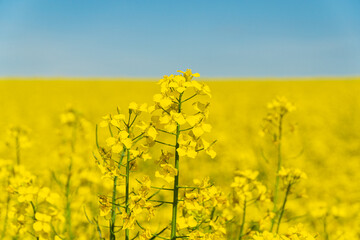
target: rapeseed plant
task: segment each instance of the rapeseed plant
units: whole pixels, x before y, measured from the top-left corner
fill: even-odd
[[[181,75],[165,75],[159,82],[161,93],[154,95],[155,108],[152,112],[151,123],[160,135],[159,140],[155,140],[156,143],[167,147],[163,151],[158,163],[160,170],[156,171],[155,176],[164,179],[168,184],[173,183],[173,188],[161,188],[159,189],[173,192],[173,197],[171,201],[161,203],[172,204],[172,213],[170,231],[170,239],[189,237],[191,239],[196,239],[204,237],[211,238],[222,238],[225,234],[225,228],[219,223],[223,220],[219,218],[214,218],[215,211],[217,207],[221,210],[224,200],[222,194],[218,189],[210,185],[207,180],[198,187],[181,186],[180,181],[180,159],[186,157],[195,159],[199,152],[203,151],[213,158],[217,155],[212,147],[215,142],[210,143],[204,139],[204,134],[211,131],[211,125],[206,123],[209,113],[209,103],[204,97],[211,97],[210,88],[206,85],[195,80],[201,74],[193,73],[189,68],[185,71],[178,71]],[[203,205],[191,203],[203,200]],[[170,136],[173,138],[173,143],[167,142]],[[192,105],[192,112],[185,105]],[[173,148],[173,153],[169,152],[168,147]],[[174,158],[174,163],[170,163],[170,158]],[[178,197],[182,191],[183,198]],[[221,203],[218,207],[214,202]]]
[[[136,126],[143,112],[151,111],[151,107],[146,104],[139,105],[133,102],[129,104],[128,117],[118,109],[117,114],[104,116],[100,126],[107,129],[109,134],[106,140],[106,146],[100,146],[98,138],[98,132],[96,128],[96,145],[101,159],[96,158],[96,162],[102,173],[104,178],[110,178],[113,182],[112,194],[110,198],[105,195],[99,196],[100,210],[100,216],[105,217],[109,215],[109,239],[116,239],[116,233],[120,230],[124,230],[125,240],[130,239],[130,230],[134,229],[137,215],[141,212],[138,208],[145,208],[150,209],[149,212],[152,212],[152,205],[147,202],[147,191],[143,190],[138,194],[130,190],[130,173],[136,169],[138,159],[146,161],[151,158],[148,152],[148,148],[155,141],[157,133],[152,125],[145,125],[143,121],[141,126]],[[118,197],[118,191],[119,179],[125,179],[124,196]],[[122,220],[122,225],[116,226],[117,220]]]
[[[273,213],[277,216],[272,219],[270,228],[270,232],[272,232],[274,225],[276,220],[275,220],[279,213],[278,205],[279,189],[280,176],[279,174],[282,167],[282,146],[283,126],[283,122],[286,115],[291,112],[295,110],[295,106],[284,97],[278,97],[268,104],[267,107],[269,111],[264,121],[264,125],[262,131],[262,135],[267,135],[271,137],[273,142],[277,148],[277,163],[275,184],[273,200]]]
[[[234,180],[231,184],[232,191],[229,197],[230,206],[228,210],[230,214],[228,217],[230,222],[234,223],[239,230],[237,235],[237,239],[243,239],[250,234],[252,230],[256,225],[254,221],[249,225],[246,224],[246,214],[252,204],[259,207],[258,205],[265,202],[269,200],[266,186],[265,186],[260,182],[257,179],[259,172],[255,171],[246,170],[244,171],[239,171],[235,172]]]
[[[6,142],[6,144],[8,147],[13,149],[15,154],[16,163],[18,166],[21,162],[21,150],[27,148],[31,146],[31,142],[29,138],[30,130],[30,129],[25,126],[17,125],[15,125],[8,128],[7,132],[8,138]]]
[[[74,220],[79,218],[79,215],[83,216],[84,215],[73,210],[78,207],[82,207],[82,204],[86,204],[87,200],[86,196],[80,196],[84,193],[89,193],[91,188],[96,186],[95,177],[91,178],[94,172],[87,163],[87,159],[88,154],[84,152],[90,151],[88,147],[86,147],[91,129],[91,125],[81,113],[70,105],[65,111],[60,114],[59,119],[59,128],[57,132],[59,141],[58,145],[56,158],[58,158],[61,163],[53,170],[51,175],[53,181],[56,185],[61,196],[64,202],[63,212],[65,221],[63,226],[54,226],[60,238],[74,239],[78,232],[81,232],[81,228],[87,222],[83,220],[77,220],[74,224]]]
[[[14,239],[28,239],[32,236],[37,239],[50,239],[56,235],[51,226],[57,222],[62,220],[57,207],[60,203],[58,194],[54,193],[47,187],[40,187],[35,184],[36,177],[29,172],[21,165],[11,165],[9,161],[5,161],[2,166],[8,171],[7,176],[8,179],[7,184],[8,199],[3,228],[1,236],[3,240],[10,236]]]

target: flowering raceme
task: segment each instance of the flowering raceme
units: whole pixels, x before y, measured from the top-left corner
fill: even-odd
[[[180,171],[180,158],[186,157],[195,159],[200,151],[205,151],[210,157],[214,158],[216,154],[212,147],[214,142],[210,143],[206,141],[204,135],[211,131],[211,125],[206,123],[209,113],[209,102],[200,100],[205,96],[212,97],[208,86],[195,80],[201,74],[193,73],[189,68],[185,71],[178,71],[181,75],[165,75],[159,82],[161,93],[154,95],[155,109],[150,113],[152,114],[151,121],[157,132],[161,133],[155,143],[174,148],[174,154],[169,154],[167,149],[163,150],[159,163],[160,170],[156,172],[155,176],[163,179],[168,183],[173,183],[174,185],[171,191],[173,191],[171,228],[170,239],[175,239],[185,234],[196,235],[201,234],[200,224],[202,216],[198,211],[202,212],[202,208],[189,205],[189,200],[199,198],[197,188],[185,187],[184,199],[179,199],[179,193],[182,188],[179,183]],[[186,214],[180,217],[177,223],[179,209]],[[173,136],[175,143],[168,143],[169,136]],[[174,156],[174,166],[169,160]],[[189,232],[179,231],[185,228]],[[200,193],[205,188],[200,188]],[[213,227],[209,229],[221,229]],[[206,231],[211,235],[212,231]],[[190,206],[190,210],[186,208]],[[215,226],[215,222],[211,223]]]
[[[109,217],[109,222],[110,229],[109,234],[109,239],[116,239],[118,230],[124,230],[125,239],[130,239],[130,230],[134,230],[137,226],[138,216],[144,208],[148,211],[149,217],[154,215],[154,211],[151,203],[147,201],[147,192],[143,189],[140,193],[130,192],[131,179],[130,175],[137,167],[138,160],[145,161],[152,158],[148,152],[149,148],[153,145],[158,133],[151,123],[147,123],[140,119],[142,115],[154,109],[146,104],[139,105],[134,102],[129,103],[128,116],[120,112],[119,108],[117,114],[104,116],[100,126],[108,129],[109,136],[106,139],[106,146],[100,146],[98,138],[98,132],[96,129],[96,142],[98,151],[100,158],[96,157],[96,162],[104,178],[113,181],[112,194],[110,198],[106,195],[100,195],[99,200],[100,217]],[[118,192],[119,182],[125,180],[125,187],[122,197],[118,197]],[[146,234],[142,234],[142,238],[148,235],[148,231]],[[123,225],[115,224],[121,221]],[[96,228],[100,228],[98,224]]]
[[[268,197],[267,188],[260,182],[257,179],[259,172],[255,171],[247,170],[242,171],[236,171],[235,174],[234,180],[231,184],[232,192],[229,198],[229,205],[226,211],[226,218],[232,223],[239,228],[239,232],[236,235],[238,239],[244,239],[252,231],[250,230],[255,223],[254,218],[251,222],[247,218],[250,206],[255,205],[259,206],[262,203],[269,201]],[[261,223],[256,223],[259,225]]]

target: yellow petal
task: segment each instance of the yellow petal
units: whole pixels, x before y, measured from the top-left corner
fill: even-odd
[[[200,74],[199,73],[195,73],[191,75],[194,77],[200,77]]]
[[[165,98],[163,99],[159,102],[161,107],[164,107],[162,108],[166,109],[172,104],[172,100],[169,98]]]
[[[119,128],[121,128],[121,127],[118,120],[114,119],[113,119],[109,122],[114,126],[115,126]]]
[[[191,158],[196,158],[197,154],[198,153],[194,150],[191,150],[187,152],[187,156]]]
[[[178,148],[177,151],[180,157],[181,157],[186,155],[186,150],[182,148]]]
[[[186,119],[186,120],[189,124],[191,127],[192,127],[198,123],[199,122],[199,118],[196,116],[188,116]]]
[[[123,145],[124,144],[127,149],[130,149],[132,145],[132,140],[128,138],[124,140],[122,140]]]
[[[188,227],[188,223],[187,225],[186,221],[184,217],[179,217],[177,220],[177,224],[179,229],[184,229]]]
[[[189,227],[193,228],[197,226],[197,222],[194,218],[194,216],[193,218],[192,216],[187,219],[187,220]]]
[[[106,139],[107,146],[111,146],[115,144],[116,143],[116,139],[112,137]]]
[[[115,153],[119,153],[123,150],[123,146],[121,144],[117,144],[112,147],[112,152]]]
[[[117,120],[125,120],[125,115],[123,114],[116,114],[118,115],[114,115],[113,118]]]
[[[197,137],[201,136],[202,134],[203,136],[204,130],[200,127],[194,127],[192,130],[193,134]]]
[[[131,102],[129,105],[129,109],[136,110],[138,109],[138,104],[134,102]]]
[[[216,156],[216,152],[214,150],[210,149],[208,149],[207,151],[206,149],[206,153],[212,158],[215,158]]]
[[[152,138],[152,140],[155,140],[158,133],[157,132],[155,128],[151,126],[148,130],[147,132],[148,136]]]
[[[33,224],[33,228],[35,232],[39,232],[42,231],[42,223],[38,221]]]
[[[46,223],[47,224],[43,224],[43,231],[47,233],[50,233],[51,231],[51,226],[50,225]]]

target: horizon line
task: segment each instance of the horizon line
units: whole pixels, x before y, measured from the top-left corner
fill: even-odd
[[[0,81],[5,81],[9,80],[18,81],[77,81],[146,81],[159,80],[163,77],[128,77],[124,76],[112,77],[107,76],[103,77],[99,76],[46,76],[0,76]],[[239,80],[241,81],[248,80],[271,80],[286,81],[287,79],[292,80],[336,80],[343,79],[360,80],[360,74],[358,75],[324,75],[302,76],[247,76],[225,77],[217,77],[201,76],[197,79],[210,80],[233,81]]]

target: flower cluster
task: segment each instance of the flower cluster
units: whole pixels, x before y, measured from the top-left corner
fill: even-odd
[[[193,73],[189,68],[185,71],[178,71],[181,75],[175,75],[165,76],[159,81],[160,89],[160,93],[153,96],[155,107],[151,114],[151,124],[159,134],[155,142],[167,147],[162,149],[160,158],[156,161],[160,169],[155,172],[155,176],[163,179],[167,184],[174,183],[174,187],[170,188],[173,193],[173,198],[171,202],[173,206],[170,238],[173,239],[183,236],[187,236],[191,239],[219,239],[225,235],[224,221],[220,218],[213,215],[222,209],[226,201],[221,192],[213,186],[209,186],[208,179],[201,183],[199,187],[182,187],[179,182],[180,176],[180,159],[186,157],[194,159],[198,156],[199,152],[203,151],[212,158],[216,158],[216,153],[213,149],[214,142],[207,141],[205,135],[211,131],[211,125],[207,123],[209,112],[209,103],[206,99],[212,96],[208,86],[195,80],[201,74]],[[174,152],[168,152],[168,147],[172,147]],[[169,161],[174,157],[174,165]],[[169,139],[175,142],[169,143]]]
[[[267,188],[260,182],[256,180],[258,176],[259,172],[248,170],[243,171],[236,171],[235,176],[233,183],[230,185],[233,189],[234,194],[233,195],[233,204],[236,206],[235,209],[241,206],[241,210],[243,205],[247,203],[244,202],[263,201],[269,200],[267,194]]]
[[[15,126],[10,126],[7,131],[7,135],[8,137],[7,142],[6,142],[9,147],[13,147],[15,148],[19,147],[23,148],[27,148],[31,146],[31,142],[29,137],[31,132],[31,131],[28,127],[19,125],[13,125]]]
[[[48,187],[40,187],[35,184],[36,178],[21,165],[17,165],[12,168],[8,168],[11,172],[8,176],[8,185],[7,189],[8,197],[5,213],[5,226],[3,234],[8,233],[6,234],[15,238],[25,238],[30,233],[40,239],[48,239],[56,234],[51,226],[56,225],[64,221],[58,207],[61,204],[60,197],[57,193],[52,192]]]
[[[261,225],[259,220],[252,219],[250,222],[249,218],[249,207],[253,205],[257,205],[259,209],[260,203],[269,202],[268,194],[267,189],[261,182],[257,180],[259,173],[258,171],[245,170],[243,171],[236,171],[234,179],[230,186],[231,186],[232,190],[231,194],[229,196],[229,205],[226,211],[226,218],[237,227],[241,230],[238,234],[238,238],[242,238],[250,233],[251,229],[255,225]]]
[[[177,144],[178,142],[179,145],[176,150],[180,157],[186,156],[195,159],[199,151],[203,150],[213,158],[217,155],[212,148],[213,143],[210,143],[202,137],[205,133],[209,133],[211,130],[211,125],[206,123],[209,113],[209,102],[194,101],[192,104],[192,110],[187,113],[185,113],[182,109],[185,103],[194,98],[202,95],[211,96],[209,87],[208,86],[193,79],[193,78],[201,76],[197,73],[193,73],[188,68],[185,72],[179,71],[183,75],[176,75],[164,76],[159,82],[161,89],[161,93],[154,95],[155,110],[152,114],[152,122],[154,126],[162,132],[167,132],[170,134],[177,134],[177,130],[179,131]]]
[[[268,104],[267,109],[268,107],[268,112],[267,116],[263,119],[263,125],[261,130],[260,135],[263,136],[267,135],[273,138],[274,143],[278,143],[281,139],[283,124],[283,120],[285,116],[289,113],[294,111],[296,109],[295,106],[284,97],[278,97]],[[293,132],[294,128],[292,125],[291,129]]]
[[[151,181],[148,177],[144,177],[141,182],[141,186],[138,192],[134,190],[130,191],[131,179],[131,173],[137,169],[138,160],[146,161],[150,159],[149,148],[154,145],[157,138],[158,132],[152,123],[146,120],[144,114],[151,113],[156,108],[153,106],[149,106],[145,103],[140,105],[132,101],[129,105],[127,116],[118,109],[117,115],[105,115],[99,126],[108,130],[108,134],[105,140],[106,144],[101,146],[99,142],[98,131],[96,131],[96,144],[100,157],[95,156],[97,164],[102,174],[102,178],[108,179],[113,181],[112,196],[102,195],[99,196],[99,202],[100,216],[107,218],[109,217],[110,228],[109,235],[110,239],[116,238],[114,233],[124,229],[126,237],[130,237],[130,231],[135,229],[140,218],[140,215],[145,209],[148,213],[149,220],[154,214],[153,204],[147,200],[150,188]],[[122,196],[118,198],[119,184],[125,182],[125,188],[120,193]],[[143,240],[149,235],[149,231],[145,231],[139,235]],[[114,224],[121,222],[122,224]]]
[[[190,239],[225,239],[226,234],[225,221],[226,221],[222,213],[227,205],[227,198],[219,189],[209,182],[209,177],[202,180],[195,179],[194,181],[195,187],[186,187],[183,193],[179,207],[180,216],[178,217],[177,224],[180,236],[189,236]]]
[[[301,180],[303,179],[307,179],[307,175],[299,169],[289,169],[282,167],[279,172],[278,174],[280,177],[283,183],[284,187],[286,187],[290,185],[293,185],[297,183]]]

